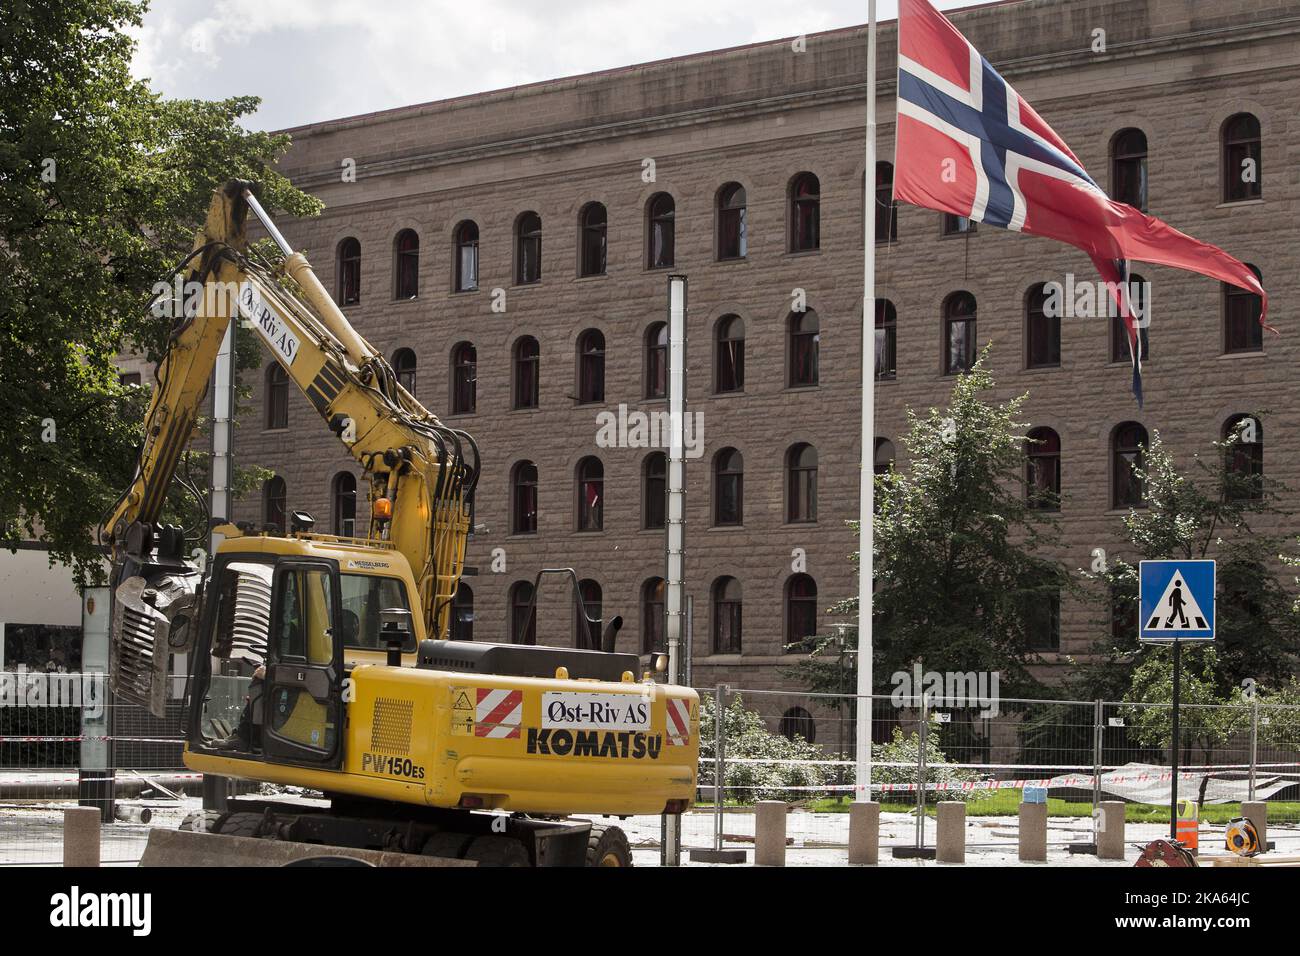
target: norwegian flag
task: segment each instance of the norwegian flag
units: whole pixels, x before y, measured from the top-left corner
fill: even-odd
[[[900,0],[895,197],[909,203],[958,215],[989,225],[1066,242],[1086,251],[1111,289],[1128,334],[1135,396],[1141,405],[1141,339],[1127,292],[1128,260],[1138,260],[1192,271],[1245,289],[1262,297],[1261,323],[1267,329],[1267,293],[1249,266],[1214,246],[1195,239],[1129,205],[1111,200],[1089,175],[1064,141],[928,0]]]

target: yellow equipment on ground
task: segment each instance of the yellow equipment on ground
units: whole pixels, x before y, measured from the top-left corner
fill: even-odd
[[[189,655],[185,765],[206,774],[303,787],[325,793],[329,804],[239,800],[200,819],[198,827],[219,834],[461,859],[497,865],[629,865],[632,855],[621,829],[556,819],[572,813],[615,815],[682,813],[694,800],[698,756],[699,700],[692,689],[637,678],[639,657],[612,652],[621,617],[608,622],[599,649],[446,641],[452,601],[462,573],[479,455],[470,436],[444,425],[399,384],[389,364],[351,327],[301,254],[291,250],[245,183],[233,182],[217,194],[188,262],[188,280],[203,287],[202,301],[175,326],[151,402],[137,475],[107,524],[113,554],[110,682],[117,696],[162,714],[171,655]],[[238,315],[251,322],[273,355],[362,467],[370,483],[371,522],[365,538],[314,534],[311,515],[294,512],[287,532],[212,520],[224,539],[203,569],[186,560],[183,531],[158,524],[179,455],[189,441],[225,330]],[[279,264],[260,258],[247,245],[243,220],[251,209],[285,255]],[[588,617],[573,570],[539,572],[533,596],[547,573],[567,575],[583,618],[599,634],[601,623]]]
[[[1225,848],[1229,851],[1240,856],[1250,857],[1258,854],[1261,850],[1258,832],[1252,821],[1244,817],[1232,819],[1228,824],[1225,833]]]

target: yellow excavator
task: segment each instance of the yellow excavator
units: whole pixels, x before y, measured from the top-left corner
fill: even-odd
[[[479,461],[471,436],[443,424],[400,384],[390,365],[349,323],[300,252],[293,251],[245,182],[233,181],[216,193],[193,250],[177,272],[202,292],[175,323],[148,410],[137,472],[105,524],[112,555],[110,685],[117,698],[163,714],[174,654],[188,659],[184,764],[201,773],[320,791],[321,800],[230,799],[221,810],[196,815],[194,862],[221,862],[222,848],[257,840],[496,865],[631,865],[630,847],[624,831],[567,815],[681,814],[695,796],[699,734],[699,699],[692,689],[657,682],[636,655],[613,652],[620,617],[605,625],[589,617],[571,568],[539,572],[532,595],[548,573],[568,577],[577,610],[599,636],[599,647],[553,647],[447,640],[452,605],[462,572]],[[293,511],[286,530],[211,518],[220,543],[202,566],[187,557],[184,530],[160,523],[179,458],[189,442],[227,329],[233,320],[251,324],[276,360],[359,464],[369,482],[370,523],[365,538],[319,534],[309,513]],[[283,256],[264,255],[248,241],[245,225],[250,210]]]

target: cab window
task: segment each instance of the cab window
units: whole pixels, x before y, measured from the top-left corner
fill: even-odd
[[[331,577],[327,571],[292,570],[285,574],[275,622],[274,638],[277,661],[298,660],[313,664],[328,665],[334,659],[331,635],[332,605]]]
[[[342,574],[340,580],[343,615],[341,625],[344,646],[371,649],[384,649],[380,639],[380,611],[389,608],[410,609],[405,586],[401,579],[374,575]],[[404,649],[412,652],[415,648],[415,636],[412,632]]]

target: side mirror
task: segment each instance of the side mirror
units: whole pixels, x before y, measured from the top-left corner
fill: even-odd
[[[654,662],[654,669],[656,673],[662,674],[667,672],[668,666],[668,656],[663,653],[656,655]]]

